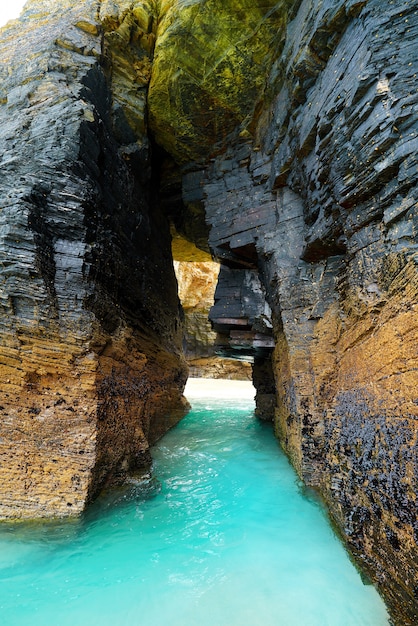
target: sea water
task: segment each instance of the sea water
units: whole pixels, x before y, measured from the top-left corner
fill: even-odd
[[[0,624],[6,626],[381,626],[389,624],[385,606],[373,586],[365,584],[333,531],[319,502],[304,491],[273,436],[271,427],[254,418],[252,400],[193,399],[193,410],[178,426],[167,434],[153,450],[154,466],[152,476],[144,481],[134,481],[104,496],[78,522],[7,525],[0,528]]]

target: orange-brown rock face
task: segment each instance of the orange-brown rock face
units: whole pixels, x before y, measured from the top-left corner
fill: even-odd
[[[32,336],[20,334],[19,341],[4,342],[1,348],[1,375],[2,385],[1,416],[0,514],[2,518],[56,516],[77,514],[84,508],[91,482],[91,473],[95,463],[97,430],[97,393],[95,387],[97,360],[93,353],[84,353],[75,345],[69,345],[44,333],[43,337],[37,333]]]
[[[242,380],[250,380],[252,372],[250,363],[233,359],[227,359],[216,355],[216,347],[217,333],[213,330],[209,321],[209,311],[214,302],[214,295],[219,272],[219,264],[212,261],[193,262],[189,261],[176,261],[175,266],[179,296],[184,312],[184,336],[183,343],[185,355],[188,363],[190,376],[206,378],[220,378]]]
[[[25,350],[2,347],[1,356],[2,397],[0,512],[2,518],[67,516],[79,514],[103,486],[121,481],[129,474],[147,472],[150,466],[149,447],[181,418],[187,409],[181,394],[186,378],[186,371],[180,360],[143,337],[121,332],[112,337],[101,353],[82,350],[79,346],[55,342],[49,333],[44,338],[19,336]]]
[[[20,336],[25,353],[2,346],[1,362],[8,361],[13,367],[2,366],[2,399],[0,513],[3,518],[67,516],[79,514],[103,486],[123,480],[128,474],[146,472],[150,466],[149,447],[181,418],[188,409],[181,392],[187,377],[186,366],[181,359],[143,337],[129,337],[128,341],[110,336],[102,354],[81,351],[75,346],[55,343],[49,334],[42,340]]]
[[[127,474],[143,473],[149,470],[151,459],[149,448],[185,415],[188,409],[188,405],[182,394],[188,370],[178,356],[162,349],[160,344],[138,337],[130,332],[113,339],[111,343],[105,347],[99,357],[96,383],[97,397],[97,439],[96,456],[89,496],[94,496],[103,484],[115,482],[125,478]]]
[[[123,479],[129,472],[145,472],[150,466],[149,445],[170,428],[186,410],[181,396],[188,371],[181,352],[182,335],[168,221],[154,204],[150,182],[151,162],[143,108],[133,118],[130,93],[113,98],[111,88],[121,89],[128,70],[136,76],[134,96],[139,102],[144,95],[149,74],[138,71],[151,62],[144,15],[120,17],[117,10],[111,21],[97,15],[97,2],[61,3],[58,7],[30,1],[23,19],[3,31],[1,46],[1,132],[2,160],[0,228],[0,330],[1,423],[0,428],[0,518],[26,518],[77,515],[104,485]],[[118,61],[119,46],[127,45],[135,32],[137,44],[129,58],[136,56],[136,64],[128,63],[123,72]]]
[[[367,294],[368,303],[351,301],[362,316],[349,315],[342,331],[336,337],[336,367],[333,374],[324,381],[335,394],[331,402],[327,401],[324,439],[325,465],[322,483],[332,513],[343,527],[356,554],[375,570],[375,576],[388,595],[390,606],[403,605],[405,613],[404,623],[413,623],[417,604],[410,591],[415,588],[418,567],[417,542],[417,473],[416,460],[418,405],[417,401],[418,329],[417,303],[418,297],[418,272],[415,258],[406,261],[403,255],[393,254],[386,258],[377,274],[379,291]]]

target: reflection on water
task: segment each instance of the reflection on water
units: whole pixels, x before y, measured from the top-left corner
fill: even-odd
[[[0,623],[9,626],[87,625],[114,626],[381,626],[389,624],[385,607],[374,588],[364,584],[329,525],[317,498],[301,489],[297,478],[273,437],[270,427],[254,419],[251,400],[218,401],[209,397],[202,401],[194,400],[194,410],[154,448],[154,473],[143,481],[132,480],[122,487],[102,496],[79,521],[8,525],[0,527]]]

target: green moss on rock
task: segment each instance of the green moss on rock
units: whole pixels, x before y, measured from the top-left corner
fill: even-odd
[[[237,0],[226,2],[222,0],[178,0],[161,3],[152,76],[148,98],[150,126],[158,142],[180,162],[203,161],[213,152],[214,146],[219,145],[235,129],[244,130],[250,123],[257,103],[263,96],[267,73],[271,65],[272,56],[280,40],[276,33],[285,26],[288,2]]]

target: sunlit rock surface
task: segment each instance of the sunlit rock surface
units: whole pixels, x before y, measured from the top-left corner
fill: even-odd
[[[227,358],[217,355],[217,334],[213,329],[208,318],[210,309],[213,305],[215,292],[219,271],[219,264],[212,261],[175,261],[175,270],[178,283],[178,291],[184,314],[184,331],[183,346],[185,357],[189,366],[189,376],[203,378],[246,380],[251,380],[252,370],[249,362],[232,358]]]
[[[2,31],[0,44],[1,242],[2,369],[1,516],[62,515],[79,511],[102,485],[148,463],[148,444],[175,421],[186,373],[181,351],[182,323],[171,256],[170,217],[176,228],[223,264],[211,318],[224,355],[252,358],[262,418],[274,414],[275,431],[301,477],[321,492],[343,537],[384,594],[397,626],[417,624],[417,420],[418,416],[417,137],[416,43],[418,32],[418,13],[414,3],[342,0],[267,3],[199,1],[129,2],[30,2],[22,19]]]

